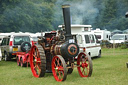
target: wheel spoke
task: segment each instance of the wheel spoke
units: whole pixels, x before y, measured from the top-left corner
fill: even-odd
[[[62,66],[63,68],[63,66],[62,62],[60,66]]]
[[[36,51],[37,58],[40,58],[40,56],[37,48]]]
[[[89,70],[86,66],[87,72],[87,76],[89,74]]]
[[[41,70],[39,65],[37,65],[38,70],[38,74],[40,74]]]
[[[35,70],[37,75],[39,75],[41,71],[40,66],[40,64],[36,62],[34,67],[34,71]]]
[[[35,51],[33,49],[33,57],[36,57]]]
[[[62,71],[62,79],[64,76],[64,71]]]
[[[58,66],[58,61],[57,63],[58,59],[57,61],[58,58],[55,59],[56,66]]]
[[[55,62],[53,62],[55,66],[56,67],[57,67]]]
[[[85,57],[85,62],[83,63],[86,63],[88,59],[86,58]]]
[[[82,72],[86,77],[85,69],[84,67]]]
[[[59,74],[58,78],[61,79],[61,74],[59,70],[58,72]]]
[[[36,69],[37,65],[36,66],[35,64],[34,69]]]
[[[33,53],[33,57],[36,57],[35,53],[34,55]]]
[[[55,71],[56,75],[58,72],[58,70],[56,68]]]
[[[83,67],[82,69],[82,73],[85,71]]]
[[[57,64],[59,67],[60,65],[60,61],[58,57]]]

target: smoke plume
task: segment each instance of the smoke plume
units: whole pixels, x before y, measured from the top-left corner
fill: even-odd
[[[71,7],[70,6],[71,16],[71,23],[74,24],[82,24],[86,23],[89,24],[93,24],[95,19],[97,16],[99,12],[99,10],[93,6],[94,3],[92,1],[88,0],[84,1],[86,0],[77,1],[79,2],[75,1],[76,2],[72,1],[72,2],[62,0],[58,0],[56,3],[56,8],[61,7],[61,5],[65,4],[69,4]],[[61,8],[60,11],[62,11]],[[62,16],[61,14],[60,16]]]

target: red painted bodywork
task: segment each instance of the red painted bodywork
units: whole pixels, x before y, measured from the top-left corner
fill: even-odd
[[[17,61],[21,62],[21,57],[23,60],[23,64],[27,63],[27,67],[28,67],[28,63],[30,63],[30,55],[29,57],[30,53],[31,52],[25,53],[27,52],[16,52],[17,58],[18,60]]]

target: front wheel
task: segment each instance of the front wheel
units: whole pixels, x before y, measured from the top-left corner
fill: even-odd
[[[56,56],[54,56],[52,60],[52,72],[54,77],[56,81],[62,81],[66,80],[67,74],[67,70],[65,61],[62,56],[58,55]]]
[[[83,77],[90,77],[92,73],[93,68],[91,58],[87,55],[84,53],[80,53],[78,56],[77,63],[78,67],[77,68],[80,76]]]

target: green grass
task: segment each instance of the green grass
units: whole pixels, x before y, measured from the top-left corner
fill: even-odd
[[[53,77],[52,73],[46,73],[45,77],[41,78],[37,78],[33,77],[30,67],[20,68],[22,67],[17,66],[17,65],[16,61],[7,61],[9,62],[1,61],[0,64],[0,85],[127,85],[128,83],[128,69],[126,66],[126,62],[128,62],[128,49],[102,49],[102,57],[100,58],[95,58],[92,60],[93,64],[93,72],[91,77],[87,78],[81,78],[78,73],[77,69],[75,68],[72,74],[68,75],[66,81],[62,82],[59,82],[55,81],[54,77]]]

